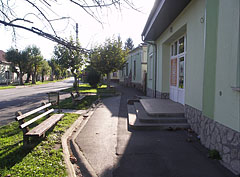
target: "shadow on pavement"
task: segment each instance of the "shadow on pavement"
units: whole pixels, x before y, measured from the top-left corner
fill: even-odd
[[[124,88],[118,85],[117,89],[122,92],[122,94],[118,118],[117,147],[116,146],[117,163],[114,168],[107,169],[99,176],[104,177],[112,176],[115,177],[235,177],[232,173],[221,165],[218,161],[210,159],[207,156],[208,150],[202,146],[197,138],[192,134],[193,138],[192,142],[185,141],[188,137],[188,132],[184,130],[172,131],[163,130],[155,131],[138,131],[129,129],[127,125],[127,99],[133,98],[136,95],[141,95],[143,94],[132,88]]]

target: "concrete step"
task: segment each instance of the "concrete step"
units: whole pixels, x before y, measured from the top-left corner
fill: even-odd
[[[144,109],[140,102],[134,102],[134,104],[136,112],[137,118],[138,118],[140,122],[151,123],[187,123],[187,119],[181,116],[182,117],[165,117],[159,116],[161,117],[155,116],[149,116]]]
[[[127,105],[128,109],[128,124],[132,129],[141,130],[164,130],[179,129],[190,128],[189,124],[185,123],[150,123],[140,122],[138,118],[137,119],[137,114],[134,105],[129,105],[129,104]]]
[[[162,117],[184,117],[184,106],[178,103],[171,101],[173,100],[165,99],[159,99],[154,98],[150,99],[140,99],[140,103],[141,103],[144,109],[149,116]]]

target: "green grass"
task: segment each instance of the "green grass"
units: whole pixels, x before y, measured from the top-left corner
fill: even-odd
[[[16,86],[8,85],[10,86],[0,86],[0,90],[13,88],[16,88]]]
[[[84,110],[89,108],[92,104],[94,102],[100,97],[96,95],[90,95],[88,96],[87,96],[81,100],[81,102],[77,104],[73,104],[72,99],[71,97],[67,98],[60,102],[60,109],[71,109]],[[53,107],[57,109],[57,106],[55,106]]]
[[[53,83],[64,80],[65,79],[59,79],[61,80],[48,81],[40,82],[42,81],[37,81],[36,84],[28,83],[24,83],[25,86],[42,85],[41,84]],[[7,86],[3,85],[5,86],[0,86],[0,90],[5,89],[17,88],[16,87],[16,86],[20,86],[21,85],[15,83],[13,84],[8,85],[10,86]]]
[[[103,85],[99,86],[96,88],[90,88],[92,87],[88,84],[82,84],[80,85],[79,86],[79,92],[82,93],[94,93],[98,94],[109,93],[115,93],[115,88],[111,87],[110,89],[107,89],[107,85]],[[61,91],[66,92],[71,92],[75,91],[73,87],[69,88]]]
[[[9,175],[14,176],[52,176],[67,176],[63,158],[62,154],[61,141],[61,137],[66,129],[70,127],[73,122],[77,119],[79,115],[75,114],[66,114],[57,124],[51,132],[48,132],[46,138],[41,141],[38,141],[33,148],[24,148],[22,143],[23,138],[22,131],[18,127],[18,123],[16,122],[7,125],[0,128],[0,176],[5,176]]]

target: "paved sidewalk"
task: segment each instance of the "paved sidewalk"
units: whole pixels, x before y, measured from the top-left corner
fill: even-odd
[[[122,92],[121,100],[120,97],[111,97],[104,100],[102,105],[96,110],[76,139],[77,144],[92,167],[97,175],[103,177],[108,177],[112,176],[117,177],[235,177],[232,173],[221,165],[218,161],[207,158],[207,149],[204,148],[194,136],[186,131],[135,131],[127,128],[127,99],[133,98],[136,95],[142,94],[131,88],[125,88],[118,86],[118,90]],[[192,142],[185,141],[189,136],[192,137]]]
[[[115,161],[115,149],[117,137],[117,127],[119,108],[120,100],[120,96],[115,97],[111,97],[104,99],[102,103],[100,104],[87,123],[75,140],[80,149],[83,153],[83,154],[98,176],[103,176],[108,177],[112,176],[112,172]]]

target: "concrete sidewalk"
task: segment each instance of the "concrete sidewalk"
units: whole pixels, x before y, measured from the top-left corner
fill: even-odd
[[[135,95],[142,94],[131,88],[124,88],[119,86],[118,90],[122,92],[121,100],[120,97],[111,97],[104,100],[100,107],[96,109],[92,116],[75,140],[83,154],[97,175],[103,177],[165,177],[234,177],[235,175],[225,168],[216,160],[209,159],[207,155],[208,150],[202,146],[194,134],[183,130],[175,131],[138,131],[132,130],[127,127],[127,99],[133,98]],[[192,142],[185,141],[191,136]]]

